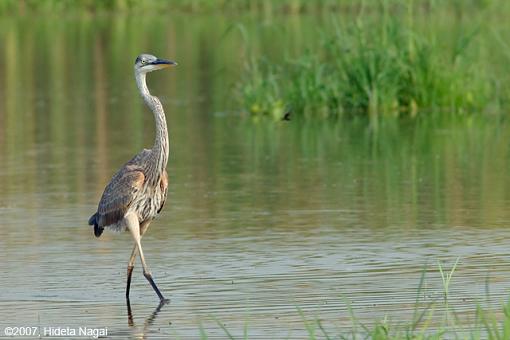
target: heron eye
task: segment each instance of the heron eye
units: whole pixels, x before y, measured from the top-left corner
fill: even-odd
[[[146,64],[146,61],[145,60],[141,60],[141,64],[144,65]]]

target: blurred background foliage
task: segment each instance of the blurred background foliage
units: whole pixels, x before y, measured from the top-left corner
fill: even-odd
[[[20,0],[3,0],[0,4],[0,8],[3,13],[11,13],[20,14],[37,11],[41,12],[72,11],[95,13],[109,11],[121,12],[140,11],[163,11],[204,12],[224,11],[231,12],[248,12],[283,13],[297,14],[302,13],[317,13],[321,12],[328,13],[332,11],[352,11],[364,6],[371,6],[378,1],[358,0],[281,0],[275,1],[265,0],[143,0]],[[449,1],[431,0],[389,0],[388,3],[392,5],[400,5],[404,3],[413,3],[425,9],[438,4],[448,7],[459,12],[463,12],[466,8],[475,9],[484,9],[497,3],[499,5],[505,2],[500,0],[453,0]]]

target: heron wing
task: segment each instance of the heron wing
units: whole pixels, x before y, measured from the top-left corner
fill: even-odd
[[[114,224],[118,222],[123,218],[137,194],[142,189],[145,177],[140,167],[128,163],[115,175],[105,189],[99,204],[96,219],[98,226],[102,227]]]

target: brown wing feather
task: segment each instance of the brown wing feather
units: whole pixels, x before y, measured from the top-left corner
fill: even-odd
[[[160,213],[164,206],[167,198],[168,180],[168,175],[166,170],[164,170],[164,171],[161,178],[160,183],[161,192],[163,193],[163,198],[161,202],[161,204],[158,210],[157,211],[158,215]]]
[[[105,189],[99,204],[96,219],[98,226],[102,227],[117,223],[123,218],[133,200],[138,192],[142,189],[145,178],[144,174],[138,166],[128,164],[121,169],[112,179]]]

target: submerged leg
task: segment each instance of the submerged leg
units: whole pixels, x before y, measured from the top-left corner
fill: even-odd
[[[127,274],[126,293],[126,299],[129,299],[129,295],[131,282],[132,273],[134,268],[134,264],[138,251],[137,245],[135,244],[129,261],[127,269]]]
[[[130,299],[128,297],[126,300],[127,307],[128,319],[128,325],[130,326],[134,326],[134,323],[132,311],[130,303]]]
[[[135,242],[131,255],[130,259],[128,263],[127,272],[126,294],[126,299],[129,299],[129,296],[131,281],[132,274],[136,257],[138,254],[138,247],[136,243],[137,242]],[[139,230],[140,238],[140,240],[143,236],[143,235],[147,230],[150,223],[150,221],[147,221],[140,226],[140,232]]]
[[[140,227],[136,216],[131,214],[125,217],[127,224],[128,228],[130,231],[137,247],[140,257],[143,269],[143,273],[160,299],[161,302],[167,302],[170,300],[165,299],[159,290],[154,281],[146,263],[141,245]]]

